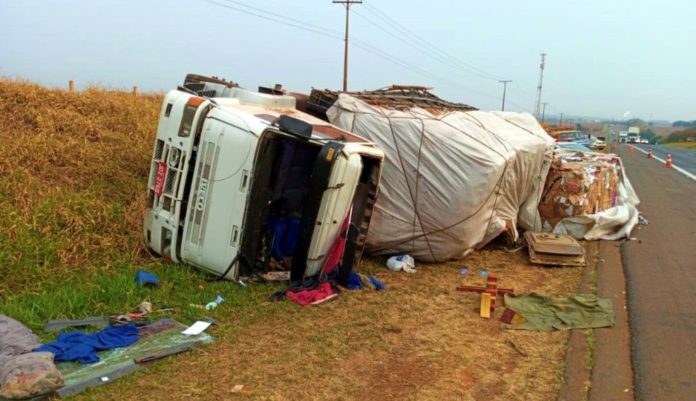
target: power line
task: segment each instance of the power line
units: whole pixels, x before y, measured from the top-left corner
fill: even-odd
[[[204,2],[250,15],[255,16],[259,18],[289,26],[336,39],[341,39],[340,33],[334,33],[334,31],[298,20],[277,14],[254,7],[241,4],[232,0],[220,0],[229,3],[239,4],[250,9],[260,11],[269,15],[260,14],[256,12],[233,6],[228,4],[224,4],[214,0],[202,0]]]
[[[463,68],[435,51],[430,47],[413,40],[408,40],[404,38],[404,34],[401,32],[394,32],[387,29],[384,26],[362,14],[356,11],[355,14],[359,17],[383,32],[407,45],[408,46],[430,57],[438,60],[443,63],[448,65],[453,68],[468,73],[473,73],[468,69]],[[487,79],[491,78],[485,77]]]
[[[340,33],[323,27],[261,9],[257,7],[249,6],[233,0],[201,0],[210,4],[240,12],[277,23],[282,24],[335,39],[342,40]],[[465,91],[489,98],[497,99],[497,97],[492,95],[471,89],[460,84],[432,73],[387,53],[380,49],[372,45],[353,36],[351,38],[354,46],[394,64],[431,79],[437,80],[459,88]],[[247,8],[246,9],[219,2],[221,1],[232,3]],[[258,13],[262,12],[268,15]]]
[[[368,3],[366,3],[364,8],[380,19],[405,36],[436,53],[440,55],[439,57],[445,58],[457,65],[461,68],[482,78],[495,81],[500,79],[500,78],[469,64],[465,63],[446,52],[440,49],[436,46],[428,42],[418,35],[414,33],[387,14],[376,7]]]

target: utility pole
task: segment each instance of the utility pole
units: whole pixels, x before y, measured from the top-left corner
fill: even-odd
[[[540,74],[539,83],[537,89],[538,90],[535,107],[535,114],[538,119],[540,115],[542,86],[543,79],[543,75],[545,64],[545,59],[546,53],[541,53]]]
[[[504,111],[505,110],[505,106],[506,90],[507,83],[512,82],[511,80],[500,80],[497,82],[503,83],[503,89],[502,106],[502,110],[500,111]]]
[[[549,103],[547,102],[543,102],[542,105],[543,105],[542,112],[542,124],[544,121],[545,115],[545,111],[546,107]]]
[[[349,34],[349,14],[350,6],[354,4],[362,4],[362,0],[333,0],[333,4],[344,4],[346,9],[345,27],[344,52],[343,84],[343,92],[347,92],[348,66],[348,56]]]
[[[563,121],[563,117],[564,113],[562,112],[560,113],[559,126],[561,126]]]

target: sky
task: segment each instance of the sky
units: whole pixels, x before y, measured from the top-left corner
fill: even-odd
[[[351,7],[349,74],[349,90],[375,89],[393,84],[430,85],[438,96],[487,110],[500,110],[503,90],[500,80],[511,80],[506,92],[506,110],[534,112],[541,52],[547,53],[541,101],[547,102],[546,115],[559,114],[602,118],[660,120],[696,119],[696,0],[548,0],[426,1],[366,0]],[[224,77],[249,88],[280,83],[292,91],[307,92],[313,88],[341,89],[342,84],[345,7],[327,0],[0,0],[0,76],[24,78],[50,86],[65,87],[72,78],[79,89],[89,85],[128,89],[137,84],[144,91],[165,91],[177,87],[188,72]]]

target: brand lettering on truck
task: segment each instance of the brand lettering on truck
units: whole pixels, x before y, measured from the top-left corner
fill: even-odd
[[[204,178],[201,178],[197,194],[195,205],[196,210],[203,211],[206,200],[208,187],[208,180]]]

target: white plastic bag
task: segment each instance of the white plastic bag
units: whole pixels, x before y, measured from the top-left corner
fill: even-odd
[[[409,255],[405,254],[403,255],[398,255],[390,257],[387,261],[387,266],[390,270],[395,271],[403,271],[407,273],[415,273],[415,261],[413,257]]]

